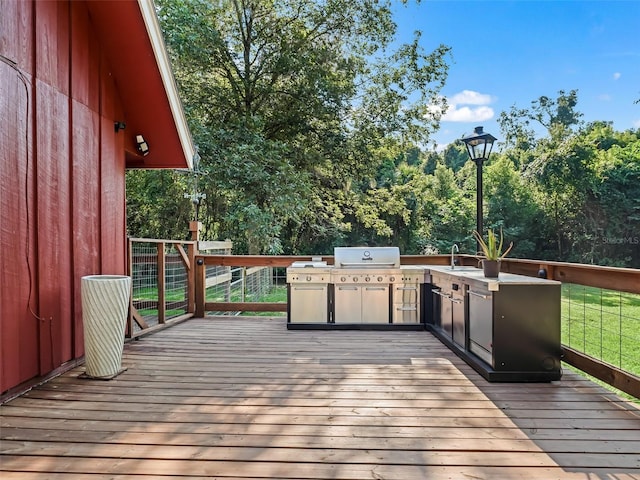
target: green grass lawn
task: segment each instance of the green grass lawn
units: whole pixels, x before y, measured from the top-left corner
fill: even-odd
[[[562,343],[575,349],[636,375],[640,376],[640,310],[640,295],[569,284],[562,284]]]
[[[146,287],[144,288],[134,288],[133,296],[134,300],[139,301],[149,300],[152,301],[156,301],[158,297],[158,289],[155,287]],[[185,293],[183,289],[165,289],[165,298],[167,302],[180,301],[185,299]]]
[[[134,302],[142,302],[147,301],[152,302],[156,302],[158,298],[158,289],[155,287],[146,287],[144,288],[134,288],[133,296]],[[167,289],[165,292],[165,301],[168,303],[184,301],[185,293],[183,289]],[[158,310],[154,308],[138,308],[138,313],[146,318],[151,317],[158,318]],[[178,316],[186,313],[186,309],[167,309],[165,312],[165,317],[170,318]]]
[[[286,286],[273,286],[268,293],[262,295],[258,301],[263,302],[271,303],[272,302],[287,302],[287,290]],[[244,312],[240,315],[247,316],[282,316],[286,315],[286,312]]]
[[[267,303],[278,302],[287,303],[287,290],[286,285],[273,285],[264,293],[245,293],[244,298],[239,288],[232,288],[227,297],[227,294],[222,287],[212,287],[207,290],[206,298],[207,302],[263,302]],[[239,315],[248,316],[284,316],[287,312],[243,312]]]

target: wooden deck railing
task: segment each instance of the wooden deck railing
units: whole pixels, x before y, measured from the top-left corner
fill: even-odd
[[[519,259],[504,259],[501,271],[535,277],[541,277],[560,281],[564,284],[572,284],[640,295],[640,270],[632,269]],[[196,255],[194,272],[195,292],[194,316],[203,318],[208,311],[284,312],[287,310],[287,302],[208,302],[206,295],[206,270],[208,266],[239,267],[276,267],[285,268],[295,261],[312,261],[312,256],[268,256],[234,255]],[[563,344],[564,361],[573,366],[635,397],[640,399],[640,379],[637,375],[590,355],[572,346]],[[406,255],[401,257],[401,264],[406,265],[449,265],[450,255],[421,256]],[[456,255],[459,265],[477,266],[478,258],[468,255]],[[333,256],[321,256],[330,266],[333,262]],[[640,362],[636,348],[634,348],[635,362]],[[640,324],[640,318],[634,319]]]
[[[134,338],[151,332],[166,325],[178,322],[192,317],[195,309],[195,297],[193,265],[196,253],[208,252],[230,254],[232,242],[205,242],[136,238],[128,238],[128,274],[132,279],[132,292],[126,334],[127,338]]]
[[[230,245],[220,249],[221,243],[201,244],[215,253],[206,255],[196,250],[196,241],[130,239],[129,257],[134,286],[127,337],[132,338],[192,317],[203,317],[209,312],[287,312],[287,301],[268,302],[248,301],[242,295],[239,300],[228,294],[211,301],[207,301],[207,289],[228,285],[230,291],[233,281],[233,271],[253,272],[266,268],[283,270],[295,261],[311,261],[312,256],[258,256],[230,254]],[[640,270],[521,259],[504,259],[501,271],[535,277],[542,277],[560,281],[565,285],[592,287],[627,295],[640,295]],[[640,377],[624,368],[622,360],[618,363],[609,361],[602,355],[595,355],[584,345],[574,345],[571,341],[563,343],[564,361],[573,366],[623,391],[640,399]],[[413,256],[401,256],[402,265],[449,265],[450,255]],[[624,340],[633,346],[625,348],[634,357],[624,362],[640,364],[640,356],[636,347],[638,338],[626,339],[620,326],[619,339],[621,358]],[[167,296],[167,284],[182,282],[168,279],[172,277],[167,271],[183,269],[184,281]],[[634,309],[631,317],[620,312],[618,318],[630,321],[635,325],[634,332],[640,332],[640,319]],[[477,258],[469,255],[456,255],[458,265],[477,266]],[[146,276],[147,290],[141,289],[136,295],[136,276],[141,276],[141,270]],[[572,321],[563,313],[563,329]],[[141,253],[135,249],[135,245],[143,245],[148,251]],[[322,256],[329,265],[333,264],[333,256]],[[633,297],[640,310],[640,298]]]

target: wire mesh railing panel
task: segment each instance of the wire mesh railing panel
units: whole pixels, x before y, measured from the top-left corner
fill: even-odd
[[[237,283],[233,279],[241,269],[235,269],[225,266],[206,266],[206,276],[205,302],[238,302],[243,300],[238,299],[237,292],[234,291],[234,283]],[[238,312],[226,312],[210,312],[212,313],[226,315],[236,315]]]
[[[131,262],[132,292],[132,302],[139,315],[151,326],[157,324],[158,317],[157,313],[158,295],[157,285],[158,283],[158,245],[154,243],[140,242],[133,242],[131,246],[132,257]],[[137,332],[142,329],[138,324],[134,323],[134,331]]]
[[[260,301],[271,289],[273,283],[272,280],[272,269],[269,267],[255,267],[245,270],[245,301],[252,302]]]
[[[130,239],[130,275],[132,279],[132,316],[135,321],[130,322],[130,329],[129,336],[133,336],[147,328],[152,327],[185,314],[189,311],[188,307],[190,282],[188,268],[176,246],[182,242],[139,239]],[[162,261],[163,268],[160,272]]]
[[[165,245],[165,280],[164,284],[165,288],[165,318],[170,319],[187,313],[188,307],[188,291],[189,285],[188,272],[186,266],[182,260],[182,258],[178,253],[174,244],[169,245]]]
[[[286,302],[286,274],[282,268],[264,267],[234,267],[206,266],[206,290],[205,301],[217,303],[222,302],[240,303],[249,302]],[[284,315],[284,312],[259,312],[208,311],[209,314],[238,315],[263,315],[268,314],[269,316]]]
[[[640,376],[640,307],[640,295],[573,284],[562,284],[562,343],[587,355],[634,374]]]

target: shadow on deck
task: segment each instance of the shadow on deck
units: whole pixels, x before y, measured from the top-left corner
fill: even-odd
[[[636,406],[568,370],[560,381],[540,384],[488,383],[428,332],[372,331],[288,331],[283,317],[213,317],[193,319],[126,345],[123,364],[129,370],[110,382],[78,379],[82,366],[1,406],[1,470],[3,479],[166,479],[173,478],[366,479],[623,479],[640,478],[640,412]]]

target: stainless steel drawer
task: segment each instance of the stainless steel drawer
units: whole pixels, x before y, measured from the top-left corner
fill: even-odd
[[[420,285],[408,285],[400,284],[393,286],[393,304],[414,304],[418,303],[419,299]]]
[[[397,324],[416,324],[420,323],[419,312],[419,308],[417,304],[410,305],[404,304],[394,304],[393,309],[393,316],[392,323]]]

